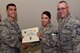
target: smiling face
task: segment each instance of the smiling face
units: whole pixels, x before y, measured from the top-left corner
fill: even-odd
[[[58,4],[58,10],[57,8],[59,17],[64,18],[66,15],[67,17],[67,15],[69,12],[68,5],[65,3],[63,2]]]
[[[46,14],[42,14],[41,19],[42,26],[46,26],[45,27],[50,23],[50,19],[49,18]]]
[[[8,17],[15,18],[16,16],[16,7],[14,6],[9,6],[7,10],[7,13]]]

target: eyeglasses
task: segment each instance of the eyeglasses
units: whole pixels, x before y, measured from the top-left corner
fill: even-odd
[[[65,10],[67,8],[59,8],[56,10],[60,11],[61,10]]]

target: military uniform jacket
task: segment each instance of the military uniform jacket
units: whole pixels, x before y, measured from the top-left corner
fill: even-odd
[[[71,53],[80,53],[80,19],[77,17],[71,14],[70,14],[64,18],[61,22],[58,23],[60,23],[59,28],[59,34],[60,36],[59,37],[61,49],[63,52],[69,53],[67,50],[71,50],[72,52]]]
[[[11,53],[15,53],[15,49],[16,51],[19,47],[19,50],[21,45],[21,41],[20,37],[22,37],[21,32],[17,23],[13,21],[11,22],[7,19],[6,18],[3,22],[3,26],[2,24],[3,28],[3,29],[1,33],[2,39],[2,48],[5,52],[8,48],[9,50],[7,51],[11,50],[10,51],[9,53],[11,52]],[[12,52],[11,51],[12,49]]]
[[[57,52],[56,48],[58,40],[58,36],[57,35],[53,35],[54,33],[55,27],[50,24],[49,24],[47,28],[44,28],[43,25],[40,29],[40,33],[41,31],[43,33],[43,37],[41,41],[42,45],[42,53],[53,53],[54,52],[54,48]]]

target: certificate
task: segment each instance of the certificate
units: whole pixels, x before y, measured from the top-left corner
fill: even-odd
[[[23,40],[22,38],[22,43],[26,43],[31,42],[39,41],[39,39],[37,35],[38,29],[38,27],[36,27],[34,28],[26,29],[22,30]]]

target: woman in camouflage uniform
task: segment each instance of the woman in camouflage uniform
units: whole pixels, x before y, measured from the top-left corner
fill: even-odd
[[[41,41],[42,47],[41,51],[43,52],[41,53],[57,53],[58,48],[57,43],[58,40],[56,35],[54,35],[54,28],[55,30],[54,26],[51,25],[51,16],[50,12],[46,11],[44,11],[41,16],[41,23],[42,25],[40,29],[39,30],[38,34],[37,34]]]

